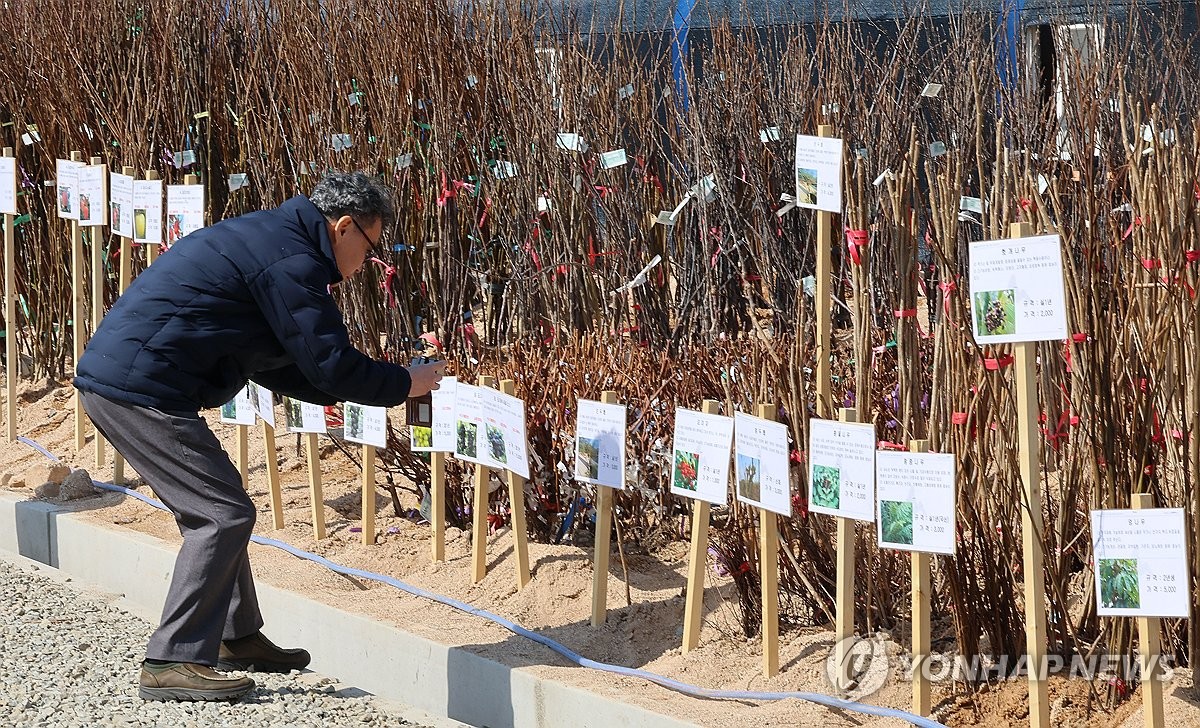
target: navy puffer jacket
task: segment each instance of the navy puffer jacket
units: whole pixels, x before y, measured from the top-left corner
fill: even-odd
[[[103,320],[78,364],[75,387],[107,398],[171,412],[188,413],[221,405],[231,399],[250,379],[276,392],[317,404],[351,401],[369,405],[394,406],[406,400],[412,382],[404,367],[372,360],[352,347],[342,315],[329,292],[329,286],[340,281],[324,216],[306,197],[298,196],[276,208],[220,222],[183,238],[136,279]]]

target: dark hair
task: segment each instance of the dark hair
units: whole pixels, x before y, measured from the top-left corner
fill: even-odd
[[[394,218],[394,208],[392,200],[392,191],[377,180],[363,172],[335,172],[328,172],[316,186],[309,197],[311,201],[325,217],[334,220],[347,215],[363,223],[379,219],[384,227],[390,226]]]

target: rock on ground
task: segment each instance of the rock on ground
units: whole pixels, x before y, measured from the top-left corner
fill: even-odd
[[[312,673],[285,675],[253,674],[258,687],[237,703],[147,703],[138,698],[136,681],[151,625],[92,594],[82,593],[0,557],[0,678],[0,722],[5,725],[54,727],[101,726],[298,726],[320,728],[411,725],[377,705],[373,697]]]

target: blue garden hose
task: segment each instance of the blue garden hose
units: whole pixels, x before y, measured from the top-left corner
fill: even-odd
[[[275,547],[297,557],[320,565],[336,573],[385,584],[411,595],[431,600],[463,612],[488,620],[516,634],[546,647],[578,666],[627,677],[642,679],[674,691],[697,698],[728,700],[757,700],[766,701],[796,699],[868,715],[901,719],[921,728],[945,728],[942,723],[897,709],[849,701],[817,693],[805,692],[760,692],[737,690],[717,690],[691,685],[648,671],[590,660],[548,637],[525,628],[503,617],[453,598],[431,592],[385,575],[344,566],[276,539],[253,535],[251,541],[258,544]],[[170,512],[162,502],[130,489],[93,480],[95,487],[130,496],[161,510]],[[17,437],[19,441],[38,451],[54,462],[59,463],[59,459],[39,444],[27,438]]]

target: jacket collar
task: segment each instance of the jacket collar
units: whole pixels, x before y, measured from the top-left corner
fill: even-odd
[[[311,243],[320,250],[327,264],[331,277],[331,283],[337,284],[343,280],[337,265],[328,231],[328,225],[324,216],[306,196],[298,195],[283,203],[278,210],[288,216],[294,215],[300,228]]]

